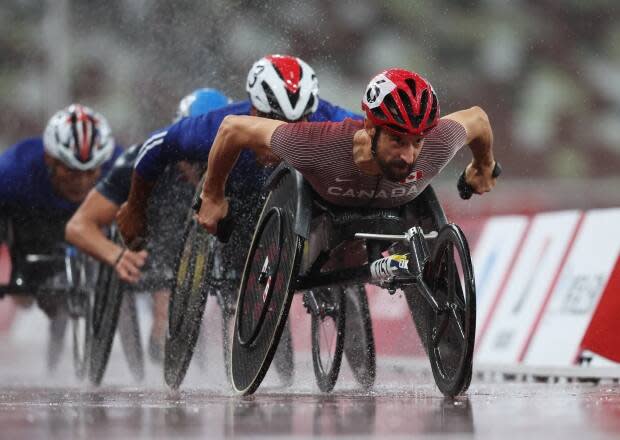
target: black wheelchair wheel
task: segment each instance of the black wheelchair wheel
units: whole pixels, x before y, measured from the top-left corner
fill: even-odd
[[[475,335],[476,309],[474,275],[468,245],[463,233],[457,225],[449,224],[441,229],[435,243],[425,277],[432,294],[442,309],[439,313],[434,313],[430,320],[429,332],[427,336],[427,348],[432,370],[437,386],[445,396],[454,396],[465,392],[471,380]]]
[[[345,335],[346,299],[341,288],[325,288],[305,293],[304,300],[311,315],[312,358],[316,381],[319,388],[322,392],[330,392],[334,387],[338,377],[342,360]]]
[[[166,334],[164,366],[164,377],[166,382],[171,388],[176,389],[180,386],[185,376],[195,349],[208,296],[208,289],[205,281],[206,275],[212,272],[216,238],[210,235],[193,219],[193,210],[189,215],[183,237],[184,244],[176,263],[176,280],[170,296],[168,330]]]
[[[272,361],[286,323],[294,291],[295,278],[298,272],[303,248],[303,239],[295,233],[293,228],[297,202],[295,181],[291,174],[286,174],[280,180],[270,194],[261,213],[249,251],[240,286],[235,318],[234,333],[232,342],[231,375],[234,389],[240,394],[252,394],[260,384]]]
[[[118,323],[118,327],[121,344],[130,371],[135,381],[139,382],[144,379],[145,371],[144,352],[136,305],[136,293],[129,290],[124,292],[121,303]]]
[[[347,313],[345,330],[344,351],[346,357],[355,379],[365,389],[369,389],[374,385],[376,374],[376,355],[372,324],[366,291],[363,285],[347,287],[345,290],[346,308]]]
[[[113,267],[100,263],[98,271],[96,283],[94,290],[94,299],[92,308],[91,327],[90,361],[88,373],[91,384],[98,386],[101,382],[108,364],[110,354],[118,324],[121,304],[124,293],[127,289],[127,285],[119,279]],[[111,239],[118,243],[120,239],[113,230]]]

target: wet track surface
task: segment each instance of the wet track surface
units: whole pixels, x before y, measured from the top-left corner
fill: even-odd
[[[466,397],[444,399],[434,386],[425,363],[408,360],[379,360],[377,384],[371,393],[358,391],[346,364],[333,394],[321,394],[314,383],[311,361],[300,356],[296,357],[295,381],[291,388],[282,388],[276,375],[270,372],[255,396],[236,397],[229,391],[222,366],[221,347],[216,339],[207,345],[206,358],[210,361],[205,371],[192,364],[186,383],[179,392],[169,391],[162,383],[161,367],[149,362],[145,382],[137,385],[130,379],[123,355],[117,344],[112,354],[110,369],[101,389],[74,380],[68,343],[60,367],[54,375],[46,375],[44,365],[45,339],[37,341],[0,339],[0,439],[79,438],[199,438],[272,437],[285,438],[475,438],[486,439],[509,438],[620,439],[620,385],[612,383],[597,384],[497,382],[474,381]]]

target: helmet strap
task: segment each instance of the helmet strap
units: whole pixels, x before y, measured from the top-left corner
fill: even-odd
[[[372,138],[371,143],[371,152],[373,157],[376,157],[378,139],[380,135],[381,131],[381,127],[377,126],[375,129],[375,132]]]

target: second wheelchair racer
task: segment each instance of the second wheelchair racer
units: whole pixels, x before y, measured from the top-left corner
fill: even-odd
[[[126,205],[122,207],[117,218],[120,230],[125,238],[130,237],[132,242],[141,241],[146,234],[145,210],[148,199],[156,180],[167,165],[180,160],[206,161],[220,125],[225,117],[232,115],[255,115],[286,122],[301,121],[341,121],[347,118],[360,120],[361,116],[343,109],[319,98],[318,80],[313,69],[301,59],[291,56],[271,55],[258,60],[249,71],[246,84],[249,100],[236,103],[194,118],[187,118],[157,133],[144,143],[136,162],[131,191]],[[228,181],[228,190],[238,202],[235,214],[239,226],[233,231],[229,245],[222,247],[222,260],[227,270],[224,275],[232,290],[236,291],[245,260],[245,254],[251,240],[257,213],[262,204],[261,188],[271,170],[257,164],[253,153],[242,153]]]
[[[160,361],[167,320],[167,306],[170,284],[174,276],[174,260],[179,250],[181,229],[175,226],[184,221],[187,206],[192,198],[200,173],[187,163],[179,163],[175,166],[167,167],[154,192],[153,202],[148,209],[148,224],[153,233],[146,250],[135,252],[122,247],[109,239],[104,233],[104,229],[112,224],[120,207],[127,199],[130,188],[132,171],[140,150],[140,145],[133,145],[118,158],[109,172],[92,190],[67,224],[65,234],[66,240],[90,255],[114,268],[120,279],[132,284],[139,283],[139,288],[153,292],[154,312],[149,349],[152,360]],[[214,89],[198,89],[181,99],[175,120],[207,113],[230,103],[229,97]]]

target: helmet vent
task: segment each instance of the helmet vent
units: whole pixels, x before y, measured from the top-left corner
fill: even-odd
[[[431,94],[432,100],[431,109],[429,115],[428,122],[433,123],[434,122],[437,114],[438,102],[437,98],[434,92]]]
[[[387,117],[383,111],[380,107],[376,107],[371,109],[372,114],[376,117],[382,120],[387,121]]]
[[[266,81],[262,81],[262,86],[267,97],[268,102],[270,107],[274,113],[281,114],[283,115],[284,113],[273,91]]]
[[[415,99],[416,95],[416,86],[415,81],[411,78],[407,78],[406,80],[405,78],[405,83],[408,85],[411,90],[412,94]]]
[[[419,110],[418,115],[414,117],[411,121],[414,127],[418,128],[424,119],[424,115],[425,115],[428,104],[428,90],[424,90],[422,93],[420,100],[420,106]]]
[[[400,89],[398,89],[398,93],[401,100],[406,111],[408,117],[411,122],[415,119],[415,115],[413,109],[413,107],[408,95],[407,94],[404,90]]]
[[[405,124],[405,122],[402,116],[399,111],[398,107],[392,95],[389,94],[385,96],[384,101],[383,101],[393,117],[397,122],[401,124]]]
[[[300,95],[300,89],[297,89],[297,91],[293,93],[291,93],[287,88],[287,94],[293,108],[295,107],[299,99]]]

